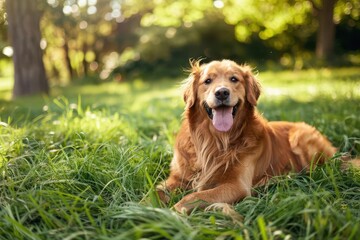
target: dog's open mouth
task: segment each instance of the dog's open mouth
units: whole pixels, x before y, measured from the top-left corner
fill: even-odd
[[[215,108],[210,108],[208,104],[204,101],[204,106],[206,111],[214,126],[218,131],[225,132],[229,130],[233,124],[233,120],[235,116],[238,109],[239,103],[232,107],[230,106],[222,105]]]

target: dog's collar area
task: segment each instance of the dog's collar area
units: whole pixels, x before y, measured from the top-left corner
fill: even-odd
[[[206,111],[208,115],[211,120],[213,119],[213,109],[209,107],[210,106],[206,103],[208,102],[204,102],[203,104]],[[232,115],[234,119],[237,112],[238,108],[240,104],[240,102],[239,102],[233,107],[232,114]],[[221,105],[223,106],[219,106],[219,108],[224,107],[226,107],[226,105]]]

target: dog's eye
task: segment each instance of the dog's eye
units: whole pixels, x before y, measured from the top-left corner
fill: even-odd
[[[235,83],[239,81],[236,77],[232,77],[231,76],[230,81]]]
[[[203,82],[207,85],[209,84],[213,81],[211,79],[207,79]]]

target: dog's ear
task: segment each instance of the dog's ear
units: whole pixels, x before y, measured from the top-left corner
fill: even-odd
[[[187,71],[190,72],[190,73],[188,78],[184,80],[183,85],[183,90],[184,94],[183,97],[186,105],[185,107],[186,109],[190,109],[195,103],[197,96],[197,89],[196,85],[200,76],[200,61],[190,60],[190,64],[191,68]]]
[[[260,84],[256,78],[251,71],[250,67],[246,67],[247,69],[246,73],[245,71],[246,85],[246,96],[247,100],[252,106],[256,106],[257,105],[257,101],[259,97],[261,92],[261,88]]]
[[[196,97],[197,97],[196,92],[196,90],[194,86],[195,78],[192,74],[191,73],[187,79],[186,78],[183,84],[183,98],[186,105],[185,106],[186,109],[190,109],[195,103]]]

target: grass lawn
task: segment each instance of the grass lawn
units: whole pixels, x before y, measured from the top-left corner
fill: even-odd
[[[177,214],[169,208],[162,208],[152,201],[153,185],[167,177],[175,134],[179,128],[183,106],[182,97],[177,85],[180,79],[135,79],[130,83],[107,82],[95,85],[75,85],[64,88],[53,88],[52,97],[37,96],[22,98],[12,102],[8,101],[9,90],[0,89],[4,97],[0,99],[0,239],[252,239],[360,239],[360,170],[340,171],[336,157],[323,166],[317,168],[309,174],[292,174],[275,178],[266,186],[255,189],[256,196],[249,197],[234,206],[235,210],[245,218],[242,222],[236,222],[216,211],[208,212],[196,210],[189,216]],[[259,74],[263,89],[258,108],[270,120],[304,121],[315,126],[328,137],[341,152],[351,152],[354,156],[360,154],[360,68],[309,70],[298,72],[265,72]],[[181,193],[172,199],[172,204],[182,197]]]

